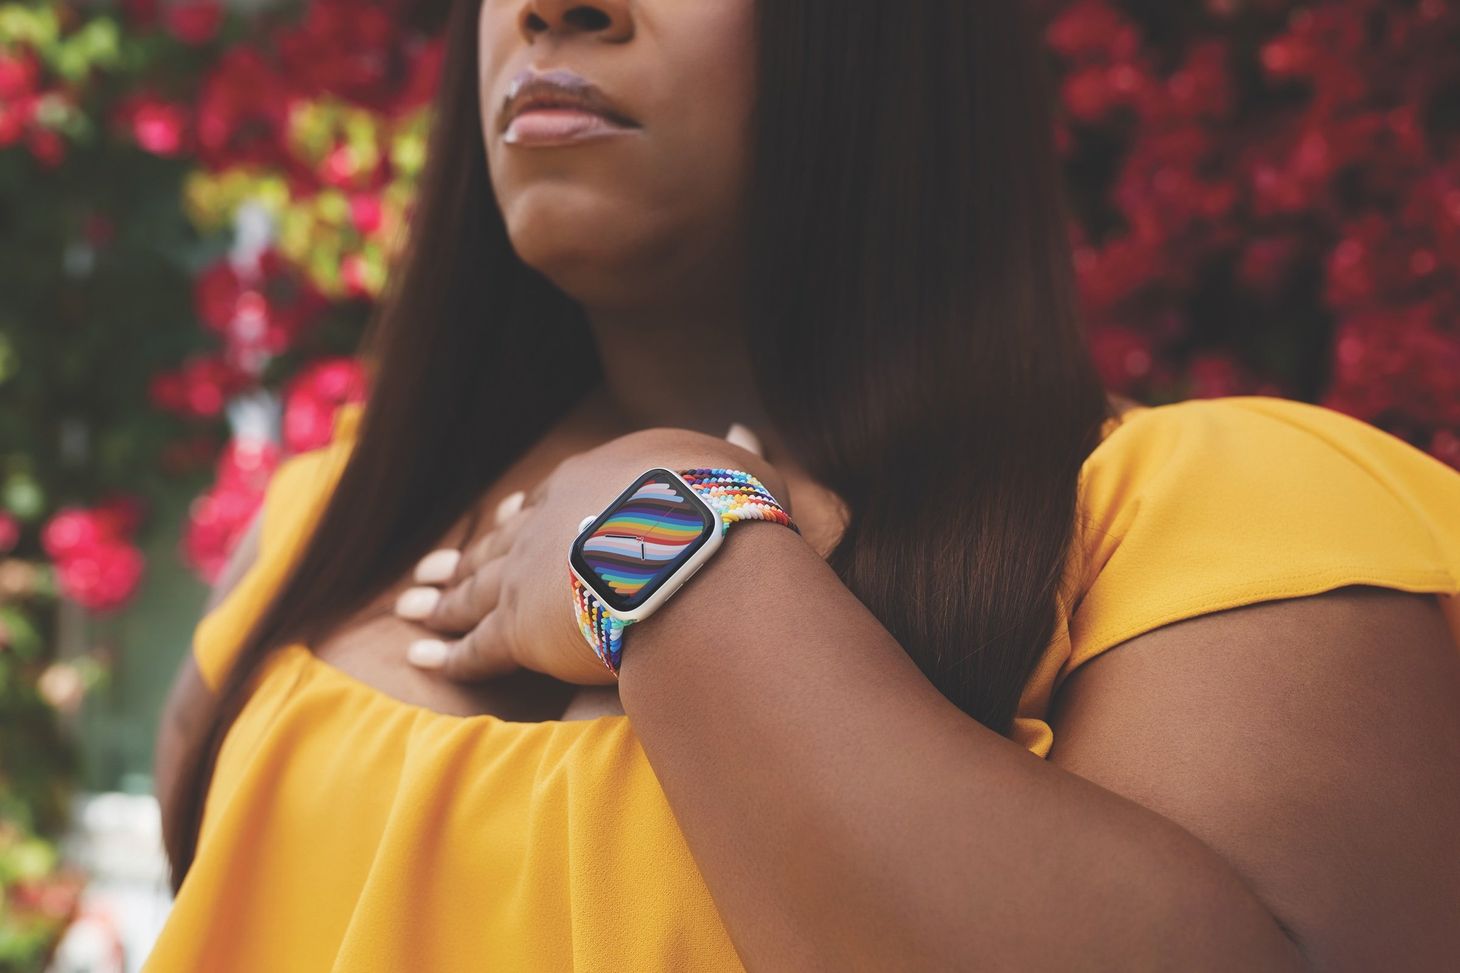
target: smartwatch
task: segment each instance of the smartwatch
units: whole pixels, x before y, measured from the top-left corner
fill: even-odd
[[[800,533],[790,517],[757,477],[744,471],[716,468],[678,470],[653,468],[640,475],[598,515],[584,518],[569,551],[569,573],[574,613],[585,640],[607,668],[618,676],[624,627],[649,617],[715,554],[732,524],[753,519],[777,523]]]

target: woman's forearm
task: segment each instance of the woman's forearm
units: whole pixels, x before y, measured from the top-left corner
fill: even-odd
[[[1174,822],[1046,762],[970,719],[945,699],[820,557],[793,533],[769,524],[732,528],[724,549],[653,618],[627,632],[619,689],[624,706],[742,958],[751,969],[1207,968],[1302,969],[1299,951],[1226,862]]]

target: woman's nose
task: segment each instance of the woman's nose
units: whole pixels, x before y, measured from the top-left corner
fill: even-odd
[[[623,42],[633,36],[633,19],[629,9],[629,0],[527,0],[519,22],[524,35],[530,42],[543,34],[568,35],[572,34],[591,35],[601,40]]]

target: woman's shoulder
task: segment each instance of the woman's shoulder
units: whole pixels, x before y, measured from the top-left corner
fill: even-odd
[[[1414,590],[1453,592],[1460,588],[1460,473],[1404,441],[1361,420],[1323,406],[1266,396],[1235,396],[1132,408],[1114,421],[1081,470],[1078,546],[1071,619],[1075,663],[1151,627],[1196,614],[1268,599],[1310,594],[1347,584],[1377,584]]]

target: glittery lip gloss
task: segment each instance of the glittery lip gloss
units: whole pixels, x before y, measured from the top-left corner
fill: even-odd
[[[591,139],[632,133],[636,130],[612,122],[600,115],[582,110],[552,107],[527,110],[517,116],[505,131],[504,140],[507,144],[526,147],[562,145]]]

